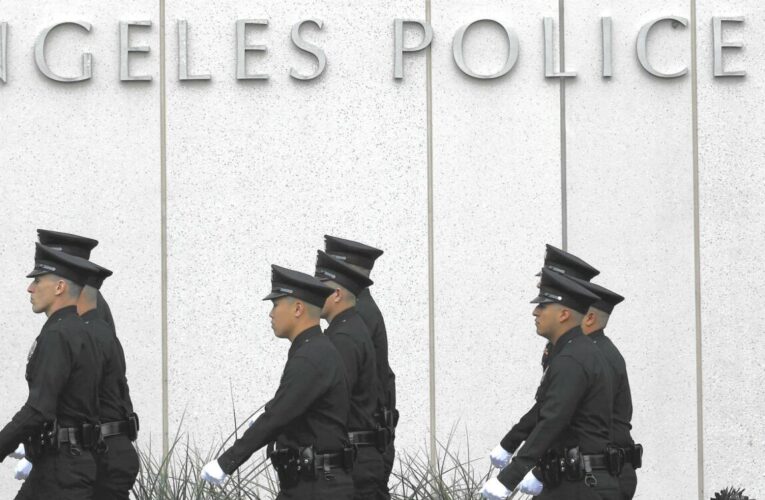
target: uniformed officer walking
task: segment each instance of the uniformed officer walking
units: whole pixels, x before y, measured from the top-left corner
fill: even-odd
[[[633,410],[631,394],[625,360],[604,330],[615,307],[624,300],[624,297],[600,285],[580,280],[575,280],[581,285],[599,296],[600,300],[591,306],[582,323],[582,330],[599,348],[612,370],[614,397],[612,433],[612,442],[620,448],[623,459],[623,466],[618,477],[620,486],[622,500],[631,500],[634,496],[637,484],[636,469],[642,467],[642,445],[635,443],[631,435],[631,422]]]
[[[395,428],[398,422],[399,415],[396,404],[396,396],[395,375],[389,364],[389,348],[386,328],[382,313],[371,294],[369,286],[360,292],[356,299],[356,309],[369,329],[375,350],[375,356],[378,378],[381,388],[384,407],[379,410],[378,422],[387,428],[391,433],[390,444],[382,455],[385,469],[384,487],[381,491],[381,498],[390,498],[388,483],[393,467],[395,456]],[[376,261],[384,252],[381,250],[362,243],[332,236],[325,235],[325,250],[327,254],[341,261],[369,278]]]
[[[139,457],[132,443],[137,439],[139,420],[134,411],[126,374],[126,362],[123,347],[116,333],[116,328],[109,306],[99,290],[105,279],[112,275],[112,271],[92,263],[92,267],[77,304],[78,313],[88,326],[98,343],[103,359],[103,371],[99,392],[101,432],[106,448],[95,455],[98,468],[95,495],[96,500],[118,500],[127,499],[139,472]],[[98,244],[97,240],[78,235],[42,229],[37,229],[40,242],[79,258],[89,260],[92,251]]]
[[[385,481],[385,470],[382,455],[389,444],[390,436],[389,431],[378,423],[376,415],[381,405],[381,395],[377,372],[374,348],[369,330],[355,308],[356,298],[362,290],[372,284],[371,280],[359,272],[322,251],[318,251],[315,274],[317,278],[333,289],[333,293],[326,299],[321,316],[330,323],[325,333],[339,352],[344,363],[350,395],[350,412],[348,420],[349,440],[359,450],[353,472],[354,498],[358,500],[371,500],[383,497],[383,491],[387,492]]]
[[[96,463],[92,452],[98,445],[98,395],[102,364],[96,342],[77,314],[76,304],[90,268],[87,262],[36,243],[35,269],[27,276],[34,279],[28,288],[33,311],[37,313],[45,313],[48,318],[30,351],[26,372],[29,394],[27,401],[8,424],[0,432],[0,461],[21,443],[25,445],[26,457],[34,466],[16,498],[23,499],[89,500],[93,498],[93,489],[96,478]]]
[[[348,444],[347,423],[349,408],[349,395],[343,362],[334,346],[322,332],[320,326],[321,309],[326,298],[334,292],[314,277],[274,265],[272,269],[272,292],[263,299],[274,301],[270,315],[272,328],[277,337],[289,339],[291,343],[287,362],[274,398],[267,403],[264,411],[235,443],[215,460],[204,466],[201,475],[203,480],[220,485],[256,451],[270,443],[269,455],[279,477],[280,487],[279,499],[324,500],[349,500],[353,498],[353,484],[350,472],[353,466],[353,450]]]
[[[609,472],[610,460],[606,451],[610,442],[613,400],[611,371],[599,349],[583,334],[580,325],[590,306],[600,298],[564,275],[543,268],[539,294],[532,302],[537,304],[533,313],[538,333],[553,344],[549,365],[537,394],[539,417],[535,426],[508,466],[483,486],[482,495],[491,500],[505,500],[517,487],[542,499],[590,499],[619,500],[618,480]],[[565,473],[560,472],[561,464],[565,464]],[[534,468],[541,461],[541,469]]]
[[[513,454],[534,428],[539,418],[539,404],[537,400],[532,407],[510,430],[496,447],[491,451],[490,458],[492,465],[500,469],[505,468],[512,458]],[[601,272],[579,257],[551,245],[547,243],[543,265],[543,268],[574,278],[589,281]],[[552,345],[549,341],[545,347],[541,362],[543,371],[547,369],[553,349]]]
[[[103,370],[99,393],[101,433],[105,446],[102,452],[95,455],[98,469],[94,498],[98,500],[128,500],[139,471],[139,459],[132,442],[136,440],[138,431],[138,418],[133,409],[126,377],[126,363],[123,349],[116,335],[114,327],[102,319],[98,311],[98,291],[106,278],[112,275],[112,271],[100,267],[89,274],[78,303],[78,313],[97,340],[103,357]]]

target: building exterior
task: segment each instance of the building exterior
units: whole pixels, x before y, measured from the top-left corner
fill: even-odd
[[[102,290],[112,308],[129,363],[128,374],[145,444],[174,434],[180,423],[203,445],[231,432],[233,403],[240,415],[261,406],[273,393],[288,347],[268,327],[269,263],[310,271],[325,233],[355,239],[386,249],[373,274],[375,297],[386,315],[400,408],[399,449],[426,451],[456,428],[456,441],[476,455],[488,452],[532,402],[544,341],[535,335],[530,304],[546,242],[565,247],[602,270],[599,282],[628,297],[616,310],[608,331],[627,359],[634,398],[634,435],[646,448],[637,498],[707,498],[726,485],[743,485],[754,495],[765,496],[762,361],[758,304],[765,290],[765,267],[759,249],[764,242],[765,6],[753,0],[686,0],[627,2],[567,0],[328,2],[146,1],[115,3],[75,0],[68,2],[7,2],[0,10],[0,163],[2,167],[1,330],[5,349],[0,417],[6,422],[25,400],[24,368],[27,352],[44,319],[31,313],[25,290],[36,227],[90,235],[102,241],[92,259],[116,271]],[[0,466],[0,496],[9,499],[17,487],[9,459]]]

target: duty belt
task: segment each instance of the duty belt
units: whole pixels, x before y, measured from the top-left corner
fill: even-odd
[[[384,453],[392,441],[393,434],[389,428],[385,427],[379,427],[375,430],[353,431],[348,433],[350,444],[359,447],[375,446],[380,453]]]
[[[292,488],[301,480],[317,480],[321,474],[328,479],[333,477],[333,470],[342,469],[349,473],[352,469],[355,458],[355,448],[348,447],[339,452],[327,453],[315,453],[312,446],[298,449],[290,448],[275,449],[274,443],[269,445],[267,453],[277,473],[282,488]]]
[[[100,428],[102,437],[106,438],[119,435],[128,435],[131,429],[131,425],[129,421],[125,420],[123,421],[117,421],[101,424]]]

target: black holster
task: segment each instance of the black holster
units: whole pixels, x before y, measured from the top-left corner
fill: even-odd
[[[570,481],[579,481],[585,478],[586,472],[583,457],[578,446],[566,450],[565,455],[565,477]]]
[[[269,445],[269,457],[277,474],[281,488],[291,488],[297,485],[299,481],[299,458],[298,451],[293,449],[270,449],[273,447]]]
[[[625,461],[625,454],[623,449],[614,445],[608,444],[604,451],[604,456],[607,469],[610,475],[618,477],[622,472]]]
[[[136,441],[140,427],[140,423],[138,415],[136,413],[132,413],[128,418],[129,427],[128,432],[128,437],[130,440],[132,442]]]
[[[634,444],[629,448],[627,449],[626,454],[627,458],[631,463],[634,469],[638,469],[642,467],[643,446],[640,444]]]
[[[542,482],[546,488],[551,489],[559,486],[562,482],[564,473],[566,468],[564,454],[557,450],[552,449],[547,451],[543,457],[538,462],[538,466],[542,474]]]

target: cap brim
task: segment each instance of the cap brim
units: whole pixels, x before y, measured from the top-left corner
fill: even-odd
[[[289,295],[289,294],[282,292],[272,292],[266,296],[262,299],[263,301],[272,300]]]
[[[31,278],[42,275],[51,273],[52,272],[44,269],[34,269],[27,275],[26,276],[27,278]]]
[[[542,304],[553,303],[557,302],[553,300],[543,296],[538,296],[536,297],[530,301],[530,303],[535,304]]]

